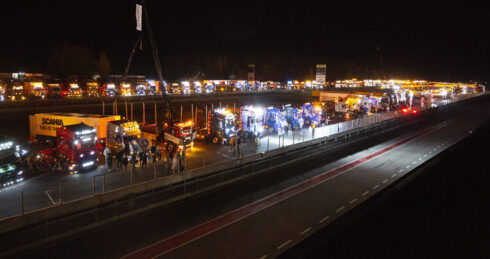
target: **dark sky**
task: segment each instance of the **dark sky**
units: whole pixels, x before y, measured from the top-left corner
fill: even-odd
[[[290,53],[323,57],[327,60],[347,60],[363,63],[379,62],[381,52],[384,66],[389,66],[397,74],[436,80],[489,80],[490,9],[466,1],[431,3],[424,1],[364,1],[360,3],[352,1],[254,1],[166,1],[146,0],[151,20],[162,60],[165,56],[192,53],[203,55],[210,53],[235,53],[252,52],[260,54],[271,52]],[[2,0],[0,4],[2,31],[0,43],[0,72],[10,72],[21,70],[43,72],[49,48],[64,43],[86,46],[97,55],[102,51],[107,51],[115,73],[121,73],[125,66],[129,52],[138,36],[134,16],[136,0],[103,0],[51,1]],[[136,60],[135,71],[141,73],[154,73],[148,39],[144,38],[144,50]]]

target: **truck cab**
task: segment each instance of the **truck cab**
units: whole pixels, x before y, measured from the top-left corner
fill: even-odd
[[[215,109],[208,112],[208,117],[206,129],[206,134],[203,140],[210,141],[215,144],[220,143],[231,143],[236,135],[235,115],[229,110],[223,108],[219,109]]]
[[[255,139],[259,139],[263,134],[264,129],[263,124],[264,109],[260,107],[248,106],[244,106],[240,108],[240,129],[246,132],[254,134]]]
[[[0,135],[0,187],[5,187],[9,185],[23,181],[23,172],[20,168],[20,155],[16,148],[14,140]]]
[[[301,117],[300,111],[297,108],[290,105],[286,105],[284,108],[286,120],[288,124],[289,125],[290,125],[292,129],[301,129],[303,126],[304,122],[302,118]]]
[[[56,132],[57,138],[56,144],[57,146],[58,158],[67,162],[68,162],[67,170],[71,174],[77,173],[82,170],[91,169],[97,167],[98,161],[98,151],[96,129],[83,123],[82,123],[59,127]]]
[[[276,133],[280,135],[284,134],[284,128],[287,127],[287,122],[285,116],[281,111],[280,109],[272,107],[268,107],[265,112],[265,123],[264,127],[268,132],[268,133],[272,134]]]
[[[107,131],[106,146],[113,152],[118,152],[122,151],[125,147],[127,145],[129,149],[130,153],[137,151],[145,150],[150,147],[147,139],[142,137],[142,133],[137,122],[124,120],[120,120],[118,121],[112,121],[108,122],[107,127]]]
[[[317,106],[315,106],[310,103],[305,103],[302,107],[302,111],[301,115],[303,119],[304,123],[304,126],[309,127],[309,126],[314,127],[316,127],[320,125],[322,120],[322,108]]]
[[[140,82],[136,84],[135,90],[135,94],[139,96],[143,96],[147,94],[147,88],[146,84]]]
[[[176,150],[189,149],[193,148],[193,142],[197,134],[193,130],[193,125],[192,121],[182,122],[172,121],[174,122],[166,122],[163,124],[163,128],[160,134],[159,139],[163,141],[166,145],[166,149],[168,152],[172,152]]]
[[[69,84],[69,96],[75,97],[79,97],[82,96],[82,92],[78,84],[79,83],[74,82]]]

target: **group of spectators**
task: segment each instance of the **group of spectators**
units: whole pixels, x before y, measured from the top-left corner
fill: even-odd
[[[176,150],[167,152],[165,156],[162,156],[162,151],[157,145],[152,145],[149,150],[143,150],[130,152],[127,144],[120,152],[112,152],[107,146],[103,152],[105,159],[107,170],[112,170],[114,159],[115,161],[117,170],[123,169],[127,170],[129,165],[131,165],[133,169],[137,167],[143,168],[147,167],[148,163],[152,163],[155,165],[160,162],[162,162],[164,167],[164,174],[175,174],[184,171],[186,166],[186,150]]]

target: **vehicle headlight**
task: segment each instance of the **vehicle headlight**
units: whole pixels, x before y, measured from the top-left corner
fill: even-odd
[[[84,154],[80,154],[79,157],[82,158],[84,157]]]
[[[92,151],[91,150],[90,155],[94,155],[95,153],[95,151]]]

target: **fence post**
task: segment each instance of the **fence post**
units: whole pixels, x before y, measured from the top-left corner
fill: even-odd
[[[278,148],[282,147],[281,146],[281,137],[279,134],[278,139]]]
[[[130,184],[132,188],[133,185],[133,174],[134,164],[131,165],[130,176]]]
[[[102,102],[102,114],[105,115],[105,102]]]
[[[206,166],[205,165],[205,152],[203,152],[202,155],[202,167]]]
[[[21,191],[21,215],[24,215],[24,193],[25,192]]]
[[[266,152],[270,151],[269,150],[269,136],[267,139],[267,148]]]
[[[153,163],[154,171],[154,179],[156,179],[156,163]]]
[[[62,184],[60,180],[59,182],[59,201],[60,205],[61,205],[63,201],[62,198]]]
[[[92,185],[93,189],[92,187],[93,191],[93,196],[95,196],[95,176],[92,176]]]
[[[285,143],[285,137],[283,135],[283,139],[282,137],[283,141],[282,146],[284,147],[285,146],[284,141]]]
[[[106,193],[105,192],[105,175],[103,175],[103,179],[102,190],[102,194]]]
[[[292,143],[294,146],[295,142],[295,135],[293,131],[292,138]]]

